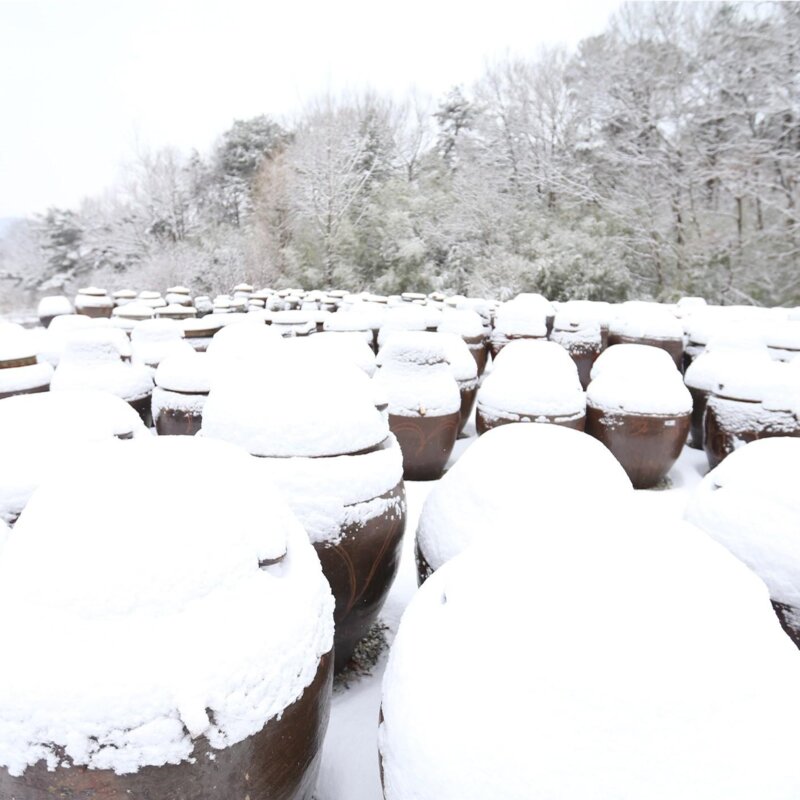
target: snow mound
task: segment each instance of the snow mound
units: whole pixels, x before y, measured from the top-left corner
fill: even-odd
[[[618,413],[677,416],[691,413],[693,405],[692,396],[681,379],[680,374],[673,368],[671,372],[656,370],[642,374],[624,374],[620,372],[606,371],[599,377],[592,380],[587,389],[586,396],[587,405],[613,414]]]
[[[218,438],[241,446],[254,455],[272,457],[313,457],[342,455],[368,449],[382,442],[389,433],[388,424],[374,406],[370,381],[363,372],[353,365],[328,359],[316,352],[302,358],[297,348],[281,348],[280,342],[270,350],[270,361],[253,364],[259,368],[213,374],[211,391],[204,408],[202,432],[204,436]]]
[[[616,309],[616,315],[612,317],[609,326],[609,330],[612,334],[634,338],[671,339],[683,339],[683,327],[681,323],[668,308],[656,303],[634,302],[624,303]]]
[[[537,513],[532,520],[513,515],[497,520],[532,536],[528,545],[505,546],[490,560],[485,548],[472,548],[436,572],[417,592],[404,613],[384,676],[379,740],[386,800],[527,800],[531,798],[613,798],[617,800],[785,800],[800,796],[800,778],[796,766],[800,654],[780,629],[762,583],[720,547],[686,524],[664,525],[607,517],[591,526],[545,525]]]
[[[622,467],[605,446],[587,434],[559,426],[514,423],[491,429],[474,442],[429,493],[420,516],[416,539],[429,564],[436,569],[474,543],[485,552],[502,541],[530,536],[529,530],[545,533],[544,517],[560,517],[556,531],[578,513],[598,514],[607,508],[618,508],[634,495],[631,483]],[[505,528],[496,522],[501,517],[509,524]]]
[[[51,381],[51,391],[67,389],[95,389],[109,392],[127,401],[139,399],[152,392],[153,383],[150,370],[143,366],[125,363],[121,360],[128,339],[121,330],[102,327],[76,330],[68,336],[58,365]]]
[[[60,295],[52,295],[44,297],[39,301],[37,309],[37,314],[40,318],[44,317],[60,315],[69,315],[73,313],[73,305],[67,297]]]
[[[311,352],[322,358],[336,359],[358,367],[370,378],[374,375],[376,368],[376,359],[371,347],[360,333],[354,332],[333,332],[329,333],[318,333],[311,336],[288,339],[285,345],[290,348],[297,348],[300,353]],[[370,342],[372,337],[370,332]]]
[[[199,353],[190,348],[190,351],[167,356],[159,365],[155,373],[155,382],[157,386],[173,392],[194,393],[206,393],[210,391],[211,377],[211,366],[209,358],[206,353]]]
[[[687,369],[684,378],[686,385],[692,388],[712,392],[718,387],[721,380],[727,380],[727,376],[734,375],[738,372],[746,374],[754,373],[759,374],[766,366],[767,370],[772,361],[765,347],[743,349],[714,345],[714,339],[706,350],[695,358]]]
[[[506,345],[495,360],[493,370],[484,380],[479,390],[477,402],[480,409],[491,416],[511,411],[516,414],[554,416],[581,414],[585,412],[585,398],[579,379],[576,365],[565,349],[558,344],[549,341],[517,340]]]
[[[774,600],[800,609],[800,497],[797,491],[797,468],[800,463],[800,439],[789,437],[775,437],[756,441],[737,449],[703,479],[687,505],[686,518],[707,533],[750,567],[766,584]]]
[[[421,332],[394,331],[378,353],[377,363],[380,368],[373,379],[379,390],[388,400],[389,413],[400,416],[443,416],[460,411],[461,402],[459,389],[446,358],[446,353],[441,334]]]
[[[440,337],[444,348],[445,356],[454,377],[459,384],[473,384],[476,388],[478,378],[476,361],[472,356],[468,347],[461,336],[455,333],[440,333],[436,335]]]
[[[521,295],[513,300],[502,304],[496,311],[494,325],[494,335],[509,337],[515,336],[544,338],[547,334],[546,317],[555,313],[552,307],[545,299],[538,295]]]
[[[28,643],[17,657],[0,662],[0,763],[16,775],[42,758],[52,768],[65,761],[128,774],[143,766],[182,762],[190,756],[196,739],[203,735],[214,748],[225,748],[257,732],[303,692],[316,673],[319,656],[331,649],[333,600],[316,556],[300,524],[248,454],[224,444],[185,436],[95,446],[77,455],[73,470],[39,487],[6,543],[0,563],[0,623],[7,635]],[[71,653],[53,668],[52,653]]]
[[[388,339],[393,333],[401,331],[425,331],[429,324],[429,312],[422,306],[410,303],[403,304],[389,308],[384,312],[379,333],[379,346],[382,348]]]
[[[479,314],[474,311],[467,309],[456,309],[446,308],[442,313],[438,325],[438,331],[442,333],[449,333],[456,334],[462,337],[473,338],[482,337],[484,334],[483,323]]]
[[[73,390],[10,397],[0,401],[0,439],[3,443],[3,457],[0,461],[0,518],[10,521],[16,518],[25,506],[30,496],[46,475],[70,471],[73,456],[91,442],[110,440],[115,437],[130,438],[149,435],[139,416],[128,403],[107,392]]]
[[[183,327],[178,321],[167,319],[147,319],[136,324],[131,334],[132,353],[134,361],[148,366],[155,367],[165,358],[171,355],[187,354],[194,349],[184,339]]]
[[[648,345],[632,344],[619,344],[608,348],[599,356],[592,366],[591,379],[594,380],[606,371],[640,376],[645,373],[649,375],[651,371],[670,372],[678,374],[673,359],[664,349]]]

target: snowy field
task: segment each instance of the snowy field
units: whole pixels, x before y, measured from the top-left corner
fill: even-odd
[[[317,800],[382,800],[377,744],[378,720],[381,696],[381,683],[388,655],[386,650],[372,670],[372,674],[351,682],[348,688],[338,687],[334,693],[330,723],[324,747],[322,765],[316,795]],[[395,634],[404,610],[417,588],[417,577],[414,556],[414,536],[423,503],[436,482],[407,482],[408,520],[399,571],[380,618],[389,628],[389,642]],[[687,446],[668,476],[668,488],[636,492],[637,499],[648,506],[651,517],[663,520],[681,519],[690,494],[708,469],[705,453]],[[470,424],[466,431],[470,435],[458,441],[449,466],[476,440],[474,425]]]

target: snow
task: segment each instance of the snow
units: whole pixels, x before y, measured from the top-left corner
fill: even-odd
[[[795,358],[800,352],[800,321],[788,321],[774,325],[767,329],[765,337],[768,346],[775,351],[786,351],[780,355],[784,359]]]
[[[76,330],[67,336],[63,353],[51,381],[51,391],[67,389],[96,389],[108,391],[125,400],[130,401],[142,398],[152,391],[153,383],[150,369],[141,365],[124,363],[121,359],[120,343],[116,334],[127,340],[122,331],[110,328],[92,328]]]
[[[493,369],[485,378],[478,392],[477,404],[482,413],[493,417],[506,416],[510,413],[537,416],[572,416],[585,414],[585,400],[574,361],[560,345],[550,341],[518,340],[507,344],[495,360]]]
[[[554,324],[550,339],[566,349],[582,346],[587,347],[599,347],[601,343],[601,321],[589,317],[585,318],[559,309],[555,317]]]
[[[132,353],[134,362],[152,367],[157,367],[161,361],[171,355],[189,354],[194,351],[190,344],[184,340],[183,326],[175,320],[163,319],[153,319],[139,322],[134,327],[131,334]]]
[[[435,333],[394,331],[379,352],[377,362],[380,368],[373,379],[388,400],[388,410],[392,415],[405,416],[443,416],[460,411],[461,402],[459,389],[446,358],[444,346],[439,334]]]
[[[681,379],[680,374],[673,367],[671,372],[658,369],[638,373],[633,370],[627,374],[620,371],[605,371],[598,377],[593,379],[587,388],[586,397],[587,405],[611,414],[620,413],[676,416],[691,413],[693,405],[692,396]]]
[[[121,318],[134,321],[148,320],[154,317],[154,309],[150,306],[144,303],[134,301],[115,308],[112,314],[112,318]]]
[[[343,528],[350,524],[363,524],[392,508],[400,516],[405,510],[400,499],[384,500],[379,497],[395,488],[403,478],[402,453],[394,436],[388,434],[384,447],[365,454],[323,458],[263,458],[259,462],[266,475],[284,494],[290,506],[303,525],[312,542],[336,543],[341,536]]]
[[[616,315],[612,317],[609,327],[611,333],[618,335],[635,338],[670,339],[683,339],[683,326],[673,313],[663,306],[653,303],[632,302],[623,304],[616,309]]]
[[[0,362],[31,358],[36,355],[34,338],[29,331],[13,323],[4,323],[0,329]]]
[[[693,494],[686,510],[686,518],[738,557],[765,582],[774,600],[800,610],[800,497],[797,492],[797,466],[800,462],[800,438],[776,437],[756,441],[737,449],[704,478]]]
[[[500,337],[532,337],[543,338],[547,335],[546,316],[554,313],[549,303],[542,298],[542,301],[526,299],[521,295],[511,301],[503,304],[496,311],[493,336]]]
[[[461,388],[476,388],[478,380],[477,365],[462,337],[455,333],[445,333],[441,332],[437,334],[444,347],[445,356],[453,375]]]
[[[102,323],[107,323],[106,319],[94,320],[86,315],[78,314],[66,314],[56,316],[42,335],[38,345],[38,355],[53,366],[57,366],[66,343],[66,337],[70,332],[84,328],[103,327]]]
[[[290,339],[285,343],[288,348],[297,348],[300,353],[311,352],[323,358],[337,359],[356,366],[364,372],[367,376],[372,377],[376,369],[376,360],[372,349],[361,334],[354,332],[346,332],[317,333],[311,336],[294,338]],[[368,339],[372,340],[371,332]]]
[[[797,386],[797,380],[792,369],[787,363],[742,356],[738,361],[734,359],[726,360],[719,365],[711,391],[720,396],[730,399],[754,402],[777,401]]]
[[[483,324],[480,316],[474,311],[467,309],[454,309],[446,308],[442,313],[438,325],[438,331],[442,333],[450,333],[457,334],[466,338],[471,338],[482,337],[484,333]]]
[[[754,372],[759,375],[764,367],[770,368],[771,360],[765,347],[741,349],[714,346],[710,344],[703,353],[696,357],[686,371],[684,379],[687,386],[693,388],[711,392],[717,388],[721,380],[726,380],[728,376],[740,373],[746,375]]]
[[[210,391],[211,375],[211,366],[208,354],[192,351],[168,356],[160,363],[155,373],[155,382],[157,386],[174,392],[191,393],[206,393]]]
[[[618,344],[604,350],[594,363],[591,372],[591,379],[595,380],[604,372],[618,372],[624,374],[640,375],[644,372],[650,373],[652,371],[678,374],[673,360],[667,352],[660,348],[648,345],[632,344]]]
[[[51,768],[62,762],[61,750],[74,763],[128,774],[146,765],[178,763],[190,756],[196,737],[205,736],[212,748],[225,748],[254,734],[296,700],[315,675],[319,658],[332,647],[333,599],[316,555],[300,525],[251,457],[234,447],[191,437],[147,438],[141,441],[100,445],[75,455],[74,469],[37,489],[8,540],[0,560],[0,622],[6,635],[27,645],[0,663],[0,763],[15,775],[44,757]],[[70,653],[54,669],[52,653]],[[281,558],[280,564],[262,569],[259,562]],[[31,638],[32,629],[47,633]]]
[[[429,493],[421,514],[417,531],[417,541],[431,568],[436,569],[472,545],[479,547],[487,558],[498,545],[498,539],[514,541],[536,531],[558,510],[561,516],[556,529],[561,530],[576,512],[587,507],[596,510],[618,507],[633,495],[630,481],[619,463],[605,446],[589,435],[559,425],[506,424],[489,430],[475,442]],[[580,487],[580,504],[574,502],[576,487]],[[506,529],[497,523],[498,518],[510,523]]]
[[[73,313],[73,306],[68,297],[57,295],[43,297],[39,302],[37,309],[37,313],[39,317],[46,317]]]
[[[105,290],[94,287],[79,289],[76,296],[74,305],[77,310],[81,308],[109,308],[114,306],[113,300],[107,294]]]
[[[45,362],[20,367],[0,369],[0,393],[24,392],[50,385],[53,374],[53,368],[50,364]]]
[[[245,369],[215,372],[212,378],[212,388],[205,406],[202,430],[204,436],[218,438],[241,446],[254,455],[276,457],[307,456],[312,457],[342,455],[372,448],[388,436],[388,425],[374,404],[369,379],[357,367],[341,362],[331,362],[315,353],[301,359],[296,348],[282,349],[279,341],[271,352],[268,370],[262,361]]]
[[[428,327],[428,314],[422,306],[410,303],[405,303],[387,309],[382,313],[381,325],[378,337],[378,345],[382,348],[392,334],[396,332],[409,331],[425,331]]]
[[[126,402],[106,392],[91,390],[67,390],[18,396],[0,400],[0,439],[3,443],[3,457],[0,461],[0,518],[10,522],[19,515],[34,490],[48,474],[71,470],[74,455],[81,452],[87,443],[121,437],[140,437],[148,434],[139,416]]]
[[[800,779],[796,767],[800,654],[779,627],[762,583],[725,551],[686,523],[652,521],[622,514],[590,514],[563,524],[558,508],[550,516],[538,514],[530,526],[514,515],[498,518],[495,527],[523,524],[528,540],[504,541],[489,560],[485,548],[471,548],[432,575],[407,606],[384,673],[382,703],[384,720],[379,732],[386,800],[463,800],[553,798],[736,800],[786,800],[800,795]]]

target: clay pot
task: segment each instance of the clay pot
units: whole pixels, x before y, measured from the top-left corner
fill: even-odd
[[[424,481],[439,479],[452,452],[457,436],[460,423],[460,411],[446,415],[434,417],[414,417],[389,414],[389,425],[392,432],[397,438],[403,453],[404,479]]]
[[[222,326],[221,322],[217,320],[210,323],[207,318],[203,322],[193,319],[188,319],[183,322],[184,337],[197,352],[205,352],[215,334]]]
[[[35,355],[11,359],[0,360],[0,399],[19,395],[45,392],[49,390],[53,369],[49,364],[38,362]]]
[[[63,296],[46,296],[39,302],[37,312],[40,322],[43,327],[47,328],[56,316],[69,315],[73,314],[73,308],[69,299]]]
[[[76,313],[85,315],[94,318],[110,318],[114,308],[114,300],[108,296],[105,290],[94,287],[89,287],[79,290],[74,303]]]
[[[472,381],[458,381],[459,390],[461,399],[459,430],[459,434],[463,432],[464,428],[471,418],[474,408],[478,390],[478,380]]]
[[[655,415],[625,412],[621,413],[612,413],[587,404],[586,432],[605,444],[621,464],[636,489],[651,488],[665,477],[678,458],[685,443],[690,429],[690,414],[668,415]]]
[[[616,333],[610,331],[608,339],[608,347],[619,344],[637,344],[657,347],[666,351],[671,357],[675,363],[677,369],[682,370],[684,363],[684,349],[682,339],[677,337],[671,338],[659,338],[643,336],[639,337],[629,336]]]
[[[379,499],[394,501],[384,512],[363,523],[351,523],[343,529],[341,538],[334,543],[318,542],[314,544],[325,575],[328,580],[335,599],[335,648],[334,671],[338,673],[347,665],[358,642],[367,635],[385,601],[398,569],[401,551],[401,544],[406,522],[405,512],[399,514],[393,509],[405,507],[405,490],[402,481]]]
[[[279,717],[269,720],[259,732],[228,748],[214,750],[202,739],[197,741],[190,760],[156,767],[147,765],[134,773],[121,775],[109,770],[100,770],[72,765],[49,770],[43,761],[27,769],[22,776],[12,777],[0,766],[0,797],[18,800],[48,800],[52,798],[119,800],[229,800],[236,797],[248,797],[252,800],[311,800],[319,770],[324,732],[328,724],[332,683],[332,658],[330,652],[320,659],[315,678],[298,699],[284,710]]]
[[[710,393],[705,390],[686,385],[692,397],[693,405],[691,420],[689,445],[693,448],[702,450],[704,446],[704,419],[708,398]]]
[[[578,374],[581,385],[584,390],[589,386],[592,365],[604,349],[602,328],[599,322],[593,324],[585,321],[571,322],[569,317],[565,318],[558,314],[555,323],[550,339],[565,348],[578,369]]]
[[[795,411],[766,409],[761,401],[730,398],[712,393],[708,399],[704,421],[704,446],[710,469],[714,468],[737,448],[745,444],[761,439],[779,436],[800,437],[800,418]]]
[[[151,404],[153,421],[158,435],[185,435],[192,436],[199,432],[202,426],[202,413],[192,409],[187,409],[181,401],[184,397],[193,405],[207,396],[208,393],[192,393],[161,389],[157,386],[154,390]]]

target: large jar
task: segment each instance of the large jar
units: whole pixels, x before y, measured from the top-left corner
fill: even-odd
[[[168,305],[178,305],[190,307],[192,306],[191,292],[187,287],[180,285],[171,287],[166,290],[165,300]]]
[[[162,800],[208,800],[226,798],[310,800],[314,790],[331,698],[332,598],[316,556],[300,524],[248,453],[221,443],[183,437],[146,438],[133,443],[112,443],[75,454],[72,470],[40,485],[7,541],[0,564],[0,618],[6,634],[27,645],[0,666],[0,731],[14,731],[0,740],[0,797],[30,800],[52,797],[155,798]],[[53,653],[71,654],[54,668]]]
[[[36,349],[36,342],[30,331],[12,323],[0,323],[0,399],[16,395],[43,392],[48,391],[54,370],[50,364],[37,358]]]
[[[198,352],[205,352],[210,344],[213,337],[223,326],[219,319],[214,319],[213,315],[206,315],[199,319],[189,318],[181,322],[186,341]]]
[[[797,545],[800,534],[800,496],[797,491],[797,467],[800,462],[800,440],[788,437],[776,437],[753,442],[738,449],[707,474],[692,496],[686,510],[686,518],[728,549],[763,580],[769,590],[772,603],[783,629],[800,648],[800,550]]]
[[[48,473],[71,469],[71,459],[93,442],[115,439],[126,440],[149,435],[140,417],[129,404],[107,392],[94,390],[69,390],[17,396],[0,400],[0,439],[3,443],[3,457],[0,461],[0,518],[12,524],[25,507],[32,493]]]
[[[704,449],[705,428],[705,415],[708,398],[718,384],[720,377],[738,371],[746,373],[753,369],[759,370],[769,363],[769,355],[765,347],[738,347],[734,345],[727,345],[725,341],[718,345],[713,341],[698,355],[693,358],[686,370],[684,380],[692,396],[693,406],[691,428],[690,446],[696,449]]]
[[[551,304],[539,295],[520,295],[513,300],[502,304],[496,311],[491,338],[491,354],[496,358],[502,349],[513,339],[546,339],[554,318],[555,312]]]
[[[440,478],[454,447],[460,422],[461,396],[457,383],[448,364],[443,343],[437,333],[394,331],[385,342],[378,354],[378,369],[374,380],[387,399],[389,426],[399,442],[403,455],[403,475],[408,480],[435,480]]]
[[[120,328],[130,335],[136,325],[140,322],[154,318],[154,309],[150,306],[140,302],[132,301],[115,307],[112,314],[112,326]]]
[[[744,364],[734,363],[716,375],[716,382],[707,402],[704,426],[704,445],[710,468],[714,468],[737,448],[755,440],[779,436],[800,436],[800,371],[794,370],[792,365],[776,361],[764,364],[751,365],[749,370],[742,369]]]
[[[143,290],[138,295],[137,302],[147,305],[154,309],[160,308],[166,306],[166,301],[159,291]]]
[[[475,403],[480,382],[477,365],[468,347],[461,336],[453,333],[439,333],[445,351],[445,355],[459,389],[461,399],[459,429],[459,433],[463,432],[467,424],[472,419]]]
[[[170,319],[155,319],[139,322],[131,332],[132,353],[134,362],[145,365],[155,370],[163,359],[171,355],[178,355],[194,352],[190,344],[185,341],[183,327],[178,321]]]
[[[74,304],[76,313],[95,318],[110,318],[114,307],[114,301],[108,295],[105,289],[94,287],[88,287],[79,290],[76,296]]]
[[[481,318],[476,312],[465,309],[461,310],[446,308],[440,318],[437,330],[442,333],[456,334],[463,339],[476,363],[478,378],[482,375],[486,366],[487,357],[486,338]]]
[[[598,312],[593,313],[583,309],[571,309],[567,303],[565,308],[558,311],[555,316],[553,329],[550,335],[550,339],[564,348],[575,362],[582,388],[586,389],[590,381],[591,369],[596,359],[605,350],[603,325]],[[607,341],[607,327],[604,335]]]
[[[124,362],[120,343],[117,336],[127,339],[121,331],[108,328],[90,328],[75,331],[67,336],[63,352],[51,382],[51,390],[56,391],[68,389],[94,389],[107,391],[129,403],[137,412],[148,427],[151,423],[151,397],[153,388],[152,371],[146,366]]]
[[[336,600],[335,668],[337,672],[347,665],[358,642],[368,633],[382,607],[397,570],[406,513],[405,493],[402,477],[402,455],[387,423],[374,405],[369,378],[355,366],[302,351],[278,338],[265,353],[266,370],[246,355],[221,374],[215,364],[222,351],[210,348],[208,356],[215,359],[214,382],[203,412],[202,437],[223,439],[240,445],[259,458],[263,474],[279,486],[313,542]],[[259,352],[252,343],[248,353]]]
[[[619,306],[609,325],[609,346],[621,344],[637,344],[657,347],[665,350],[672,358],[677,369],[683,369],[683,326],[670,310],[656,303],[630,302]]]
[[[506,345],[496,358],[492,371],[485,378],[478,392],[477,402],[476,425],[479,435],[499,425],[518,422],[550,423],[583,430],[585,425],[586,403],[575,363],[561,346],[553,342],[529,340],[515,340]]]
[[[679,456],[688,436],[691,422],[692,398],[674,364],[664,361],[660,351],[654,347],[620,344],[607,350],[597,361],[593,371],[596,375],[587,389],[586,431],[606,445],[620,462],[637,490],[651,488],[665,478]],[[647,348],[655,354],[650,364],[640,350],[625,350],[621,348]],[[615,352],[613,366],[603,362]]]
[[[153,423],[158,435],[194,435],[202,428],[202,412],[210,389],[211,377],[211,369],[207,354],[189,350],[189,352],[170,355],[161,361],[154,374],[155,386],[152,397],[152,413]]]
[[[72,304],[67,297],[60,295],[56,296],[48,296],[41,299],[37,308],[37,314],[43,327],[47,328],[56,316],[65,315],[70,315],[74,312]]]

